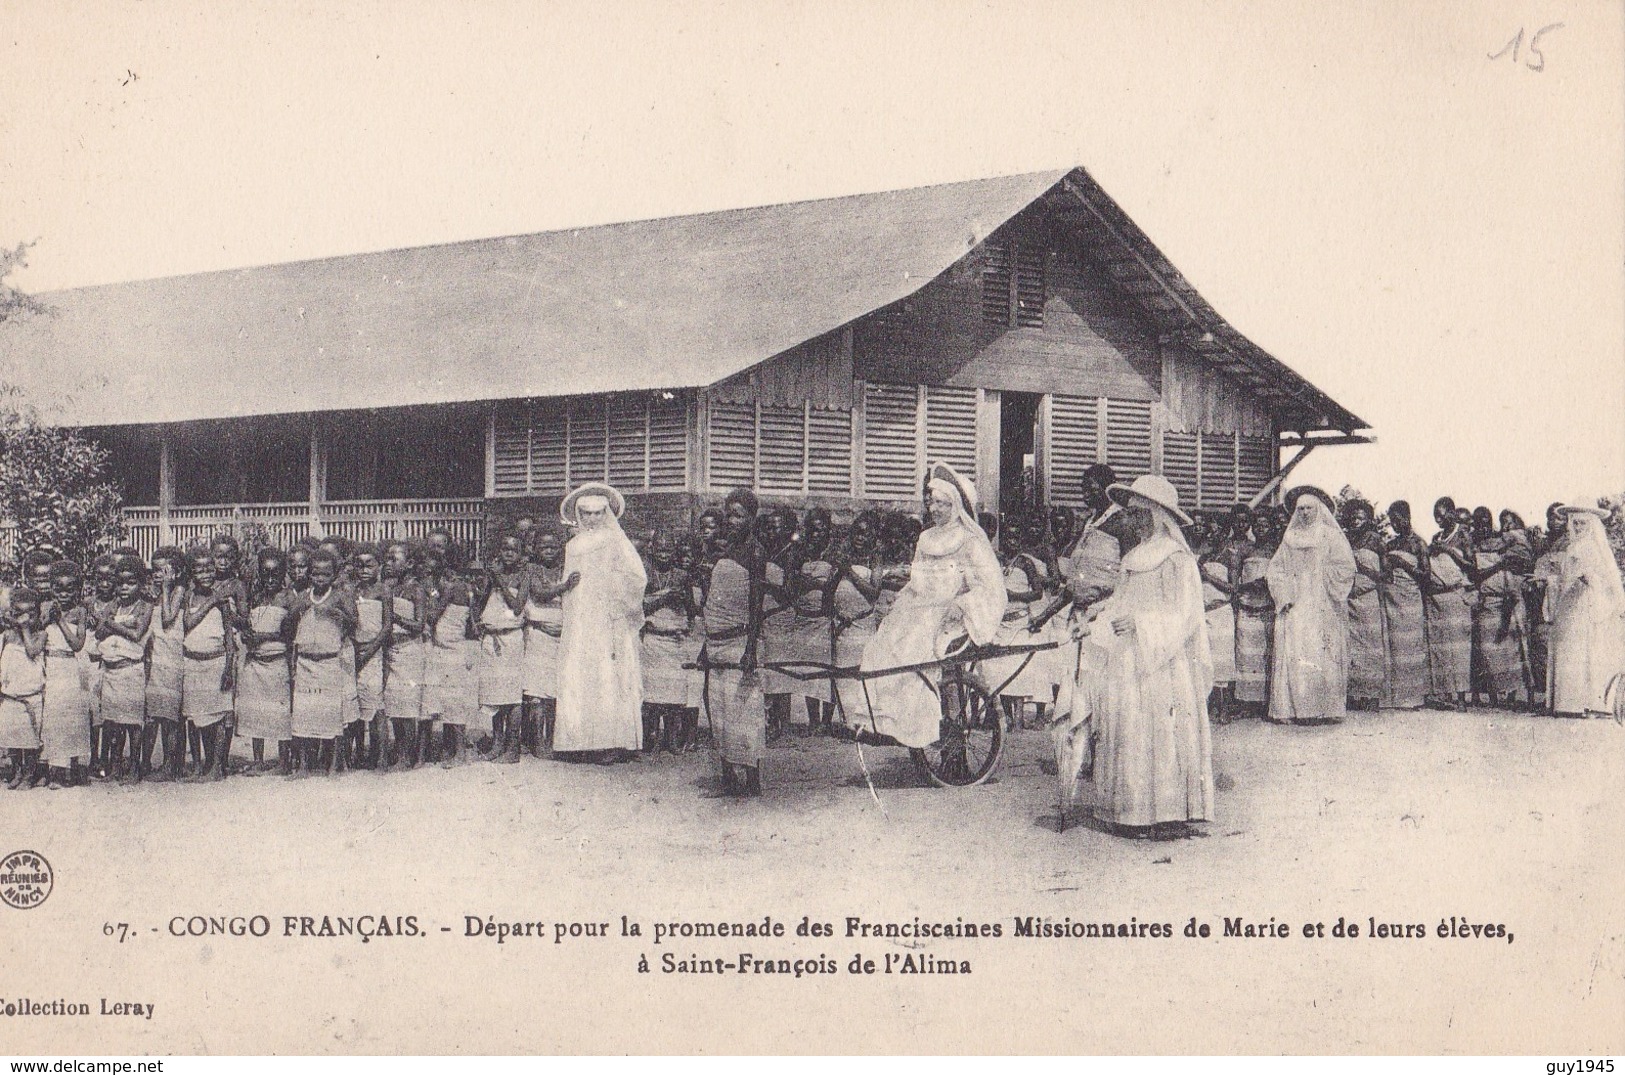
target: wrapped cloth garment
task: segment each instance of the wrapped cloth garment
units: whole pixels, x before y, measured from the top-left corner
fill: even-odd
[[[1381,588],[1383,551],[1379,548],[1364,545],[1354,550],[1355,572],[1348,600],[1348,696],[1351,700],[1374,704],[1380,703],[1384,697],[1388,654]]]
[[[563,752],[614,749],[639,750],[642,744],[642,681],[639,634],[644,620],[642,601],[648,579],[640,556],[612,517],[594,528],[581,530],[566,543],[565,575],[578,574],[581,581],[564,597],[554,749]]]
[[[426,719],[435,719],[446,725],[465,727],[473,732],[490,730],[489,718],[482,715],[481,691],[483,687],[486,654],[482,644],[466,637],[470,606],[460,603],[449,603],[434,625],[431,644],[427,647],[423,710]],[[516,632],[500,636],[505,645],[516,645],[520,637]]]
[[[1213,581],[1228,586],[1229,574],[1227,566],[1221,561],[1211,560],[1201,563],[1205,616],[1212,655],[1214,686],[1231,686],[1236,678],[1235,641],[1236,636],[1235,609],[1228,595],[1213,585]]]
[[[40,750],[45,678],[44,656],[30,657],[23,642],[8,632],[0,641],[0,749]]]
[[[217,723],[233,710],[233,693],[221,686],[231,657],[220,607],[210,609],[201,622],[192,630],[185,633],[183,647],[184,663],[182,702],[182,713],[195,727],[207,727]]]
[[[791,612],[783,614],[790,617],[786,630],[785,653],[781,660],[830,664],[832,657],[833,619],[822,609],[824,589],[833,571],[833,564],[824,560],[812,560],[801,567],[801,575],[816,587],[799,595]],[[789,692],[823,702],[833,701],[831,681],[827,679],[811,679],[799,680],[789,677],[795,683]]]
[[[63,630],[56,622],[45,627],[46,647],[44,655],[45,689],[43,700],[41,733],[42,747],[41,759],[46,765],[67,766],[73,758],[88,762],[91,752],[90,697],[86,681],[88,677],[87,666],[68,646]]]
[[[757,657],[761,666],[758,673],[764,694],[796,694],[802,691],[802,683],[794,678],[767,668],[767,664],[792,660],[794,651],[795,610],[793,605],[781,605],[771,593],[763,600],[763,617],[758,640]],[[781,564],[769,560],[763,566],[764,577],[770,585],[783,586],[786,572]]]
[[[876,632],[880,618],[877,609],[849,579],[845,578],[836,586],[833,597],[835,625],[833,664],[843,668],[857,667]],[[862,683],[850,677],[835,680],[840,713],[846,722],[856,724],[866,722],[868,711]],[[868,584],[876,574],[870,566],[853,564],[850,571],[861,580]]]
[[[713,565],[703,618],[706,634],[704,657],[709,666],[705,673],[704,705],[719,754],[726,764],[759,767],[766,753],[766,726],[765,703],[759,675],[740,668],[748,643],[751,580],[748,566],[726,556]]]
[[[557,696],[559,651],[562,632],[562,600],[556,599],[543,603],[528,598],[524,610],[524,647],[525,657],[523,697],[551,700]],[[558,578],[549,578],[548,584],[557,584]]]
[[[1460,566],[1448,554],[1438,553],[1430,557],[1430,569],[1436,584],[1425,597],[1427,647],[1429,670],[1429,694],[1447,700],[1471,690],[1472,617],[1471,608],[1472,596]]]
[[[104,723],[138,727],[145,724],[146,644],[117,635],[109,635],[100,645],[100,709]],[[134,629],[138,621],[140,606],[113,609],[113,622],[126,630]]]
[[[975,645],[990,644],[999,628],[1006,601],[1003,573],[988,539],[961,504],[956,519],[921,533],[910,570],[910,579],[876,633],[860,664],[863,671],[876,671],[942,659],[955,638],[966,634]],[[941,714],[937,691],[941,670],[930,668],[884,675],[867,680],[873,730],[911,748],[925,748],[940,737]],[[959,502],[957,489],[950,493]]]
[[[689,635],[691,626],[686,613],[668,606],[663,606],[647,616],[641,634],[641,669],[643,702],[653,704],[684,706],[688,702],[689,672],[683,666],[689,659]]]
[[[293,736],[312,739],[333,739],[342,734],[347,714],[347,703],[353,696],[355,682],[341,653],[348,643],[340,623],[320,612],[323,606],[340,598],[342,594],[335,588],[319,601],[312,598],[312,605],[304,609],[295,628],[295,667],[291,714],[291,728]]]
[[[147,719],[176,721],[181,718],[183,687],[186,662],[184,656],[184,628],[181,614],[177,614],[172,624],[166,627],[163,622],[163,607],[161,601],[153,610],[149,659],[145,689],[145,712]]]
[[[514,612],[496,587],[487,597],[480,614],[482,631],[479,643],[478,684],[478,704],[489,715],[501,707],[518,705],[522,700],[526,669],[522,611]]]
[[[384,682],[385,653],[380,649],[365,665],[359,665],[359,650],[373,643],[383,631],[384,607],[381,598],[358,596],[356,597],[357,621],[355,644],[357,648],[357,707],[360,719],[371,720],[384,706],[383,688]]]
[[[1421,583],[1403,567],[1417,569],[1421,562],[1419,541],[1397,539],[1387,552],[1394,562],[1387,566],[1380,591],[1384,620],[1385,650],[1383,707],[1416,710],[1424,705],[1429,683],[1428,651],[1425,621],[1425,603]]]
[[[1272,659],[1272,640],[1274,628],[1274,606],[1268,595],[1238,593],[1233,602],[1236,609],[1235,646],[1235,696],[1240,702],[1263,703],[1270,698],[1269,682]],[[1265,577],[1270,560],[1269,554],[1254,549],[1242,558],[1237,586],[1245,586]]]
[[[1339,721],[1346,714],[1348,669],[1348,602],[1356,569],[1351,547],[1328,507],[1317,498],[1305,496],[1298,500],[1298,513],[1306,503],[1313,506],[1314,520],[1304,523],[1297,512],[1267,570],[1267,581],[1276,610],[1269,715],[1275,721]]]
[[[1022,646],[1050,641],[1050,634],[1030,632],[1029,626],[1047,607],[1048,602],[1042,591],[1048,576],[1047,566],[1039,558],[1023,553],[1015,557],[1003,572],[1006,601],[1000,625],[992,641],[997,645]],[[1030,654],[1011,655],[982,662],[982,674],[990,690],[1010,681],[998,692],[1005,697],[1028,699],[1048,705],[1052,698],[1054,651],[1037,651]],[[1011,595],[1037,589],[1040,597],[1030,601],[1018,601]]]
[[[260,642],[245,652],[239,673],[236,697],[237,735],[246,739],[261,739],[274,743],[292,739],[292,678],[286,643],[279,639]],[[273,602],[255,606],[249,613],[250,627],[256,634],[276,634],[282,632],[284,620],[291,614],[285,604]]]
[[[425,719],[423,708],[427,653],[427,642],[421,637],[411,637],[398,622],[416,618],[416,606],[409,597],[394,596],[392,600],[395,625],[385,651],[386,667],[384,686],[384,710],[392,719],[415,720]]]
[[[1513,571],[1511,565],[1521,562],[1526,568],[1531,558],[1527,538],[1521,531],[1498,536],[1497,547],[1480,549],[1475,554],[1475,567],[1492,572],[1480,582],[1477,601],[1473,609],[1473,647],[1478,687],[1499,696],[1510,695],[1527,699],[1531,692],[1527,628],[1523,596],[1523,576]]]

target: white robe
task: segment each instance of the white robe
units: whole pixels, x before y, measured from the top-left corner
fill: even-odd
[[[566,545],[564,577],[579,572],[580,582],[563,597],[554,750],[562,752],[641,748],[642,740],[640,638],[646,577],[641,558],[617,525],[610,521],[599,529],[578,532]]]
[[[1101,603],[1084,642],[1081,674],[1094,679],[1093,689],[1080,692],[1072,718],[1057,728],[1057,749],[1068,788],[1074,787],[1078,768],[1093,754],[1092,812],[1097,818],[1118,825],[1141,827],[1168,822],[1210,820],[1213,815],[1212,746],[1207,706],[1213,675],[1200,575],[1195,558],[1181,540],[1164,531],[1131,550],[1122,557],[1120,582],[1112,597]],[[1133,633],[1117,635],[1111,621],[1126,615],[1134,622]]]
[[[1346,715],[1348,668],[1348,599],[1354,581],[1355,563],[1351,547],[1326,505],[1315,499],[1316,523],[1308,527],[1293,524],[1267,568],[1267,582],[1276,607],[1274,661],[1268,713],[1272,720],[1334,721]]]
[[[955,522],[928,530],[919,539],[908,582],[867,647],[859,667],[865,670],[876,670],[932,661],[944,657],[948,643],[966,633],[975,644],[989,644],[1000,626],[1006,599],[1002,569],[985,535],[962,513]],[[872,708],[874,730],[909,747],[923,748],[940,739],[941,710],[936,691],[941,671],[930,667],[919,671],[880,676],[867,681],[867,695]],[[869,722],[870,712],[848,714],[861,727]]]
[[[1610,711],[1605,695],[1611,679],[1625,672],[1625,592],[1600,519],[1585,513],[1571,513],[1569,545],[1547,567],[1547,604],[1552,621],[1548,660],[1548,699],[1552,712],[1572,714]]]

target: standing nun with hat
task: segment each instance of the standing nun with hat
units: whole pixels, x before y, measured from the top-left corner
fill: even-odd
[[[1091,813],[1123,835],[1177,838],[1192,834],[1188,823],[1210,820],[1213,815],[1211,736],[1207,705],[1213,678],[1200,571],[1181,529],[1191,521],[1179,506],[1177,489],[1163,477],[1145,474],[1129,485],[1113,484],[1107,491],[1120,510],[1101,522],[1121,545],[1120,578],[1113,595],[1092,608],[1093,621],[1079,627],[1085,652],[1082,673],[1097,679],[1089,690],[1081,692],[1069,720],[1055,729],[1064,789],[1070,800],[1080,771],[1092,765]]]
[[[641,558],[618,524],[625,507],[623,495],[607,484],[593,482],[581,486],[567,496],[560,507],[563,521],[577,530],[565,548],[564,577],[571,588],[564,594],[558,672],[557,714],[554,735],[555,753],[599,752],[606,763],[632,756],[641,748],[643,731],[640,646],[646,573]]]
[[[1346,714],[1348,674],[1348,602],[1357,569],[1352,549],[1333,512],[1330,498],[1318,488],[1306,486],[1291,490],[1286,499],[1291,521],[1267,570],[1267,582],[1276,607],[1274,635],[1274,667],[1271,683],[1268,719],[1276,723],[1321,724],[1339,723]]]
[[[1557,715],[1580,716],[1621,711],[1621,694],[1625,681],[1614,682],[1625,673],[1625,586],[1608,542],[1605,524],[1607,513],[1593,505],[1578,500],[1560,509],[1566,522],[1567,545],[1546,565],[1547,603],[1552,622],[1548,650],[1548,697],[1551,710]]]

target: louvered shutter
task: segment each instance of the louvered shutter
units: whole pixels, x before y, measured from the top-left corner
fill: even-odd
[[[917,431],[917,390],[915,386],[869,383],[865,387],[864,474],[866,495],[873,497],[910,498],[919,496],[916,435]]]
[[[1010,291],[1012,268],[1009,248],[1006,244],[989,242],[985,246],[981,281],[982,287],[982,311],[984,321],[1007,327],[1010,319]]]
[[[1274,473],[1274,446],[1272,438],[1241,436],[1239,447],[1239,486],[1237,499],[1248,501],[1269,483]]]
[[[1017,327],[1042,327],[1045,298],[1045,268],[1047,253],[1041,248],[1019,245],[1016,249],[1015,265],[1016,287],[1016,301],[1015,314]]]
[[[688,406],[686,397],[678,396],[672,399],[656,399],[649,403],[649,465],[648,488],[652,491],[686,490],[688,482]]]
[[[926,390],[926,463],[946,462],[968,477],[974,477],[976,462],[976,427],[977,389],[940,386],[929,386]]]
[[[755,464],[756,442],[755,408],[752,404],[714,403],[709,408],[708,432],[709,452],[708,468],[709,484],[713,490],[725,491],[738,487],[749,488],[755,486]]]
[[[529,490],[530,456],[530,423],[529,406],[525,400],[501,402],[496,409],[494,429],[494,492],[499,495],[523,494]]]
[[[1047,455],[1051,503],[1083,507],[1081,487],[1084,471],[1098,460],[1098,397],[1057,395],[1051,397],[1048,450]]]
[[[1168,431],[1163,434],[1163,450],[1162,454],[1163,474],[1177,489],[1181,506],[1188,509],[1198,503],[1200,482],[1198,458],[1198,435],[1194,433]]]
[[[647,406],[645,396],[611,396],[608,401],[608,481],[620,491],[642,490],[646,486]]]
[[[1151,472],[1151,404],[1147,401],[1108,399],[1106,440],[1107,448],[1107,462],[1123,482]]]
[[[813,493],[846,495],[852,492],[852,415],[850,411],[838,410],[825,410],[814,408],[809,411],[808,443],[809,449],[808,468],[808,492]]]
[[[804,410],[800,408],[761,406],[758,414],[759,430],[758,467],[757,484],[760,492],[776,494],[800,494],[803,490],[804,439]]]
[[[1207,509],[1226,509],[1235,502],[1237,485],[1236,472],[1236,435],[1231,433],[1202,433],[1201,438],[1201,482],[1200,507]]]
[[[530,472],[532,493],[562,493],[567,487],[566,461],[568,453],[566,403],[556,400],[535,400],[530,408],[531,440]]]
[[[606,477],[606,463],[608,438],[606,400],[602,398],[584,398],[572,402],[569,409],[568,433],[569,437],[568,469],[570,486],[575,487],[589,481],[604,481]]]

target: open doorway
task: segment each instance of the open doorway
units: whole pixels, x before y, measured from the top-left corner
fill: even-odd
[[[999,510],[1003,518],[1026,513],[1036,504],[1042,484],[1037,468],[1035,433],[1042,398],[1040,394],[1003,391],[1000,395],[1000,499]]]

